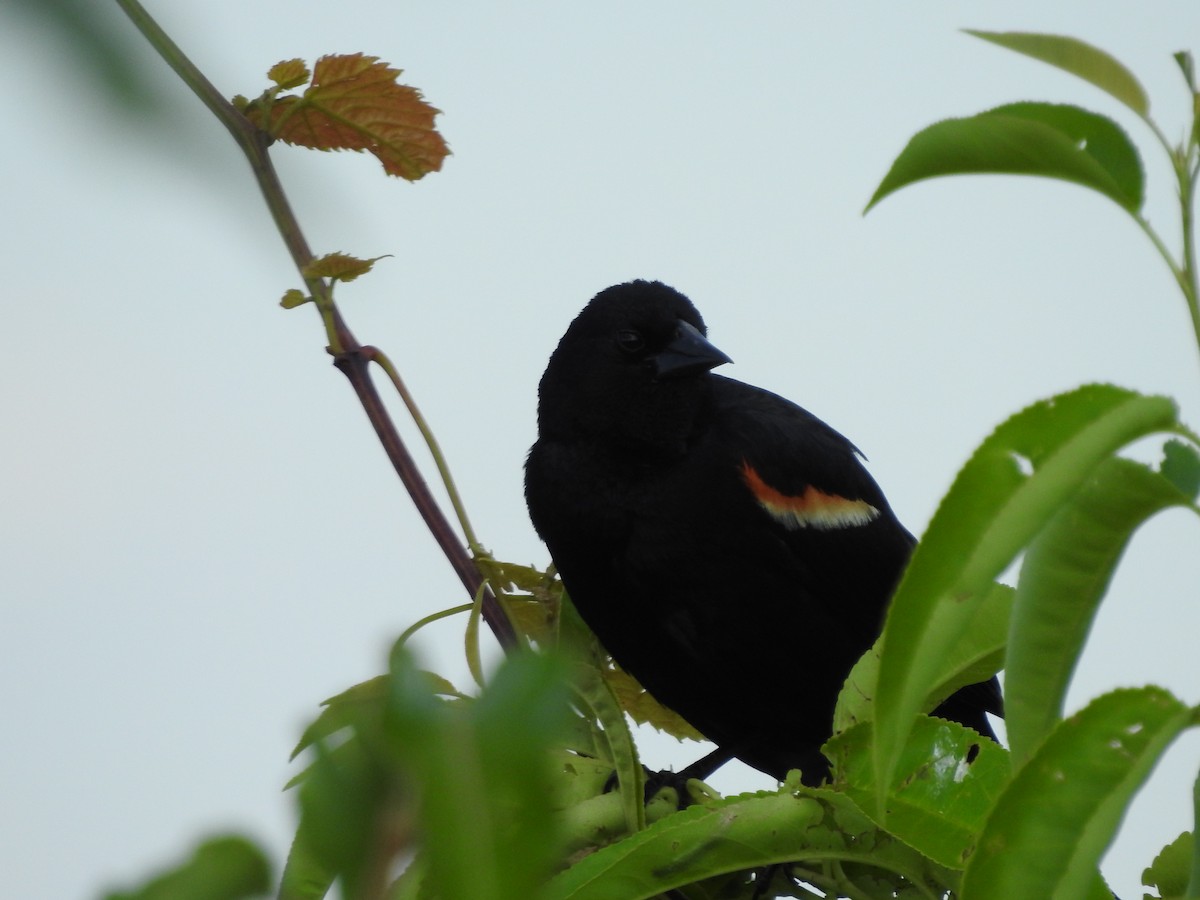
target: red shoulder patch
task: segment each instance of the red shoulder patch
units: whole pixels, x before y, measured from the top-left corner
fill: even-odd
[[[807,486],[801,495],[784,494],[767,483],[747,461],[743,460],[741,468],[744,480],[760,506],[777,521],[790,530],[809,527],[820,530],[831,530],[866,525],[880,515],[879,510],[862,499],[853,499],[824,492],[811,485]]]

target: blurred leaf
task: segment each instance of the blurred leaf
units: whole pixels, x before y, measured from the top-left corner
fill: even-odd
[[[1005,682],[1006,727],[1015,767],[1021,767],[1061,717],[1067,689],[1096,613],[1118,563],[1135,530],[1150,517],[1171,506],[1188,505],[1188,498],[1163,476],[1142,464],[1115,456],[1100,462],[1078,492],[1059,508],[1027,550],[1021,569],[1011,627]]]
[[[423,856],[429,869],[424,880],[441,900],[530,900],[558,861],[560,848],[552,807],[553,769],[548,750],[561,739],[568,715],[567,692],[560,665],[545,656],[525,652],[507,658],[476,703],[454,707],[432,700],[401,647],[394,652],[390,676],[389,732],[418,789]]]
[[[952,721],[920,716],[900,756],[892,783],[887,790],[887,831],[943,866],[960,870],[974,848],[975,841],[995,800],[1010,779],[1009,753],[993,741]],[[870,810],[877,791],[871,757],[871,729],[864,724],[834,738],[826,747],[826,753],[834,763],[835,785],[865,810]]]
[[[312,298],[297,289],[289,289],[282,297],[279,304],[283,309],[292,309],[311,301]]]
[[[1142,885],[1156,889],[1159,898],[1182,898],[1186,896],[1194,846],[1193,835],[1189,832],[1183,832],[1180,836],[1161,850],[1150,866],[1145,869],[1142,876]]]
[[[363,259],[339,252],[333,252],[314,259],[304,266],[302,273],[305,278],[327,278],[344,282],[350,282],[371,270],[374,263],[385,256]]]
[[[337,871],[326,861],[322,859],[319,849],[311,844],[310,823],[305,820],[302,813],[300,824],[292,842],[281,879],[277,900],[321,900],[327,895],[337,876]]]
[[[1194,59],[1189,51],[1180,51],[1173,54],[1173,57],[1181,71],[1188,87],[1194,94],[1197,90],[1197,85],[1195,75]]]
[[[413,841],[413,799],[400,772],[381,750],[377,723],[363,722],[356,725],[351,739],[330,750],[322,741],[313,745],[316,759],[300,788],[300,821],[282,881],[297,898],[320,897],[314,888],[335,878],[341,881],[343,896],[358,897],[378,884],[390,869],[393,859]]]
[[[1055,66],[1095,85],[1144,118],[1149,114],[1149,100],[1140,82],[1123,64],[1106,52],[1075,38],[1055,35],[1015,32],[990,32],[965,29],[965,33]]]
[[[105,900],[235,900],[263,896],[270,890],[271,882],[270,866],[262,851],[253,843],[241,837],[228,836],[209,839],[198,846],[190,860],[176,868],[156,877],[134,891],[109,893]]]
[[[438,111],[424,101],[417,89],[396,83],[401,71],[362,54],[323,56],[314,64],[312,83],[301,96],[289,95],[278,97],[269,92],[242,109],[248,119],[271,135],[287,143],[316,149],[367,151],[378,157],[387,173],[412,181],[439,170],[449,150],[433,123]]]
[[[26,14],[43,27],[47,36],[59,42],[64,52],[46,55],[60,65],[74,64],[80,71],[82,84],[102,89],[107,98],[142,114],[164,114],[169,110],[148,87],[160,74],[160,70],[147,68],[133,61],[150,57],[142,55],[133,31],[120,28],[116,23],[113,5],[96,3],[92,0],[15,0],[11,8]]]
[[[1097,867],[1120,822],[1131,799],[1173,739],[1192,722],[1192,710],[1159,687],[1116,690],[1098,698],[1054,729],[1025,766],[1017,771],[1008,789],[1000,796],[963,875],[962,894],[972,900],[1010,899],[1016,897],[1068,897],[1101,896]]]
[[[1158,471],[1173,484],[1189,501],[1194,502],[1200,493],[1200,454],[1194,446],[1179,440],[1170,440],[1165,443],[1163,449],[1163,458]]]
[[[925,713],[932,711],[959,688],[988,680],[1003,668],[1014,590],[1006,585],[995,583],[989,587],[973,610],[972,617],[962,636],[945,656],[941,657],[938,672],[933,677],[933,683],[919,711]],[[880,639],[856,663],[839,694],[834,716],[834,734],[873,719],[878,672]]]
[[[1074,106],[1039,103],[1022,103],[999,107],[968,118],[948,119],[925,128],[910,139],[874,193],[864,213],[896,190],[922,180],[949,175],[972,174],[1020,174],[1048,177],[1080,184],[1109,197],[1129,212],[1140,210],[1144,192],[1144,178],[1137,150],[1124,132],[1111,120]]]
[[[378,722],[383,715],[383,706],[388,694],[388,675],[381,675],[355,685],[337,695],[322,702],[324,710],[306,729],[289,758],[294,759],[304,750],[319,740],[326,739],[338,732],[362,721],[365,715]],[[468,696],[458,691],[448,679],[430,671],[419,671],[415,677],[421,680],[429,693],[459,700],[471,700]]]
[[[1111,386],[1092,384],[1038,403],[1011,417],[984,441],[960,471],[916,549],[891,604],[882,634],[875,714],[876,786],[889,784],[907,732],[942,671],[943,660],[963,636],[995,580],[1089,476],[1098,463],[1137,438],[1176,427],[1176,406],[1166,398],[1145,396]]]

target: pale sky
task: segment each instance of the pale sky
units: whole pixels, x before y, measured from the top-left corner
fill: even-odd
[[[373,158],[278,148],[274,157],[315,250],[394,256],[337,294],[355,334],[393,357],[438,433],[482,540],[501,558],[544,565],[548,556],[528,523],[520,487],[542,366],[569,320],[598,289],[635,277],[659,278],[687,293],[705,314],[713,341],[737,361],[725,373],[791,397],[861,446],[901,518],[919,535],[958,467],[995,424],[1033,400],[1094,380],[1176,396],[1188,423],[1200,425],[1200,359],[1181,298],[1148,241],[1110,202],[1073,185],[1018,178],[953,178],[909,188],[863,218],[860,211],[908,136],[933,121],[1025,98],[1074,103],[1117,118],[1145,152],[1149,215],[1174,247],[1178,241],[1170,172],[1140,123],[1100,91],[1048,67],[960,34],[960,27],[1073,34],[1113,52],[1140,76],[1166,134],[1182,132],[1188,102],[1170,53],[1200,46],[1197,3],[1034,2],[816,4],[803,2],[424,3],[146,0],[150,10],[225,94],[257,94],[276,60],[358,50],[396,64],[436,107],[455,156],[416,186],[386,178]],[[0,867],[10,896],[56,900],[134,884],[216,830],[236,829],[264,842],[281,864],[294,823],[287,754],[322,700],[381,671],[392,639],[418,617],[464,601],[462,590],[400,488],[343,378],[330,366],[313,308],[281,311],[278,296],[299,283],[232,140],[151,54],[134,44],[178,118],[140,123],[106,101],[32,22],[0,12],[0,71],[9,87],[0,168],[4,172],[6,344],[0,365],[0,566],[0,694],[7,734],[0,746]],[[1072,708],[1117,685],[1161,684],[1200,704],[1198,523],[1174,511],[1138,534],[1100,617],[1071,698]],[[1181,739],[1129,816],[1104,869],[1118,895],[1138,896],[1141,871],[1161,846],[1189,827],[1200,735]],[[459,620],[432,627],[417,642],[427,664],[467,686]],[[684,766],[700,749],[647,738],[642,747],[651,766]],[[713,780],[725,792],[766,787],[765,777],[731,768]]]

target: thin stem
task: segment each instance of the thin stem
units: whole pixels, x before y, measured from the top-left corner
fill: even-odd
[[[1200,350],[1200,289],[1198,279],[1194,226],[1194,206],[1196,187],[1195,169],[1192,164],[1192,146],[1190,143],[1176,166],[1181,212],[1183,252],[1182,257],[1182,271],[1177,274],[1191,315],[1198,348]]]
[[[1150,116],[1142,115],[1142,119],[1163,148],[1171,162],[1176,178],[1180,205],[1182,248],[1181,262],[1177,263],[1159,236],[1140,214],[1135,214],[1135,219],[1167,263],[1181,290],[1188,308],[1198,349],[1200,349],[1200,277],[1197,270],[1194,227],[1194,205],[1197,175],[1200,171],[1195,136],[1195,123],[1189,130],[1189,138],[1178,147],[1173,146]]]
[[[462,529],[469,549],[475,557],[486,553],[478,541],[444,455],[434,434],[390,359],[376,347],[368,346],[361,349],[367,358],[381,367],[388,376],[425,441],[441,478],[452,507]]]

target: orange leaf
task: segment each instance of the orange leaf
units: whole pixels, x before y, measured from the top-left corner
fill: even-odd
[[[323,150],[369,151],[380,160],[388,174],[412,180],[439,169],[449,149],[433,123],[439,111],[424,101],[418,90],[395,82],[401,73],[374,57],[357,54],[322,57],[315,63],[312,82],[301,96],[286,96],[274,99],[267,95],[250,104],[245,113],[252,122],[283,142]]]

